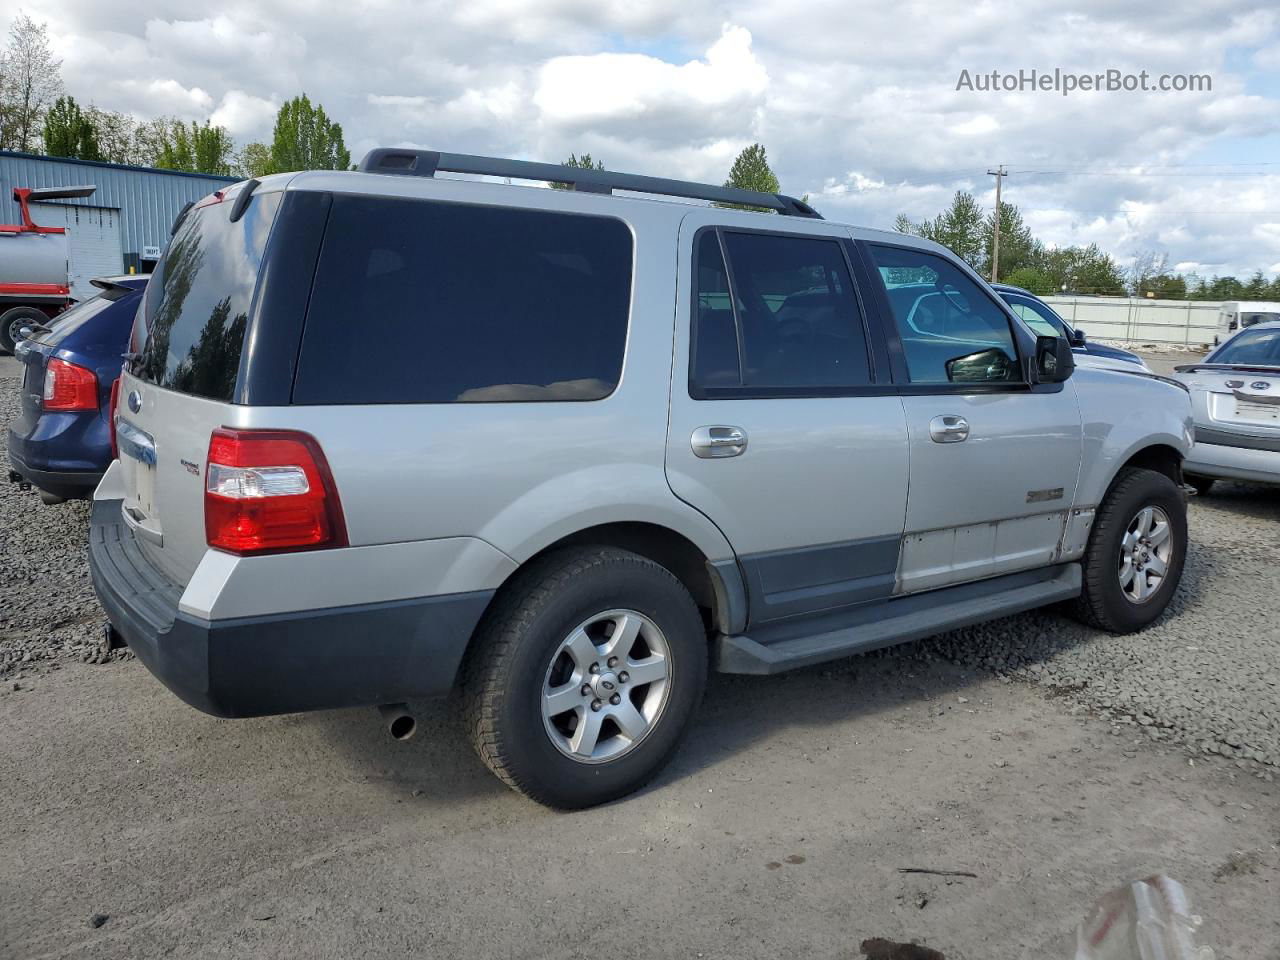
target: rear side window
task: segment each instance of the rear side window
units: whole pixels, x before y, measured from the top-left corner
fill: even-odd
[[[886,296],[902,342],[911,382],[933,384],[1019,381],[1018,356],[1007,314],[967,275],[948,259],[919,249],[870,244],[869,249],[884,284]]]
[[[696,253],[696,289],[690,385],[694,397],[749,395],[755,389],[778,390],[797,395],[869,385],[870,375],[865,329],[842,247],[837,240],[774,234],[705,230],[698,238]]]
[[[293,399],[298,404],[588,401],[612,394],[621,376],[631,298],[632,234],[623,222],[610,218],[463,204],[337,195],[333,201],[306,322]]]
[[[232,399],[254,290],[267,239],[280,203],[281,193],[254,195],[239,222],[229,222],[229,204],[215,203],[191,209],[179,227],[147,287],[141,327],[135,328],[134,351],[138,354],[131,369],[135,376],[166,388],[226,402]]]

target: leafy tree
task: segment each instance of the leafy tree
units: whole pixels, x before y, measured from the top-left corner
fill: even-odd
[[[561,164],[562,166],[583,169],[605,170],[602,162],[594,160],[589,153],[585,153],[580,157],[571,153],[569,158]],[[553,181],[548,184],[553,189],[565,190],[571,187],[567,184]]]
[[[138,124],[130,115],[115,111],[103,110],[91,104],[84,112],[95,129],[100,158],[107,162],[123,164],[140,164],[144,162],[138,157],[135,139]]]
[[[1043,251],[1040,242],[1036,240],[1026,225],[1018,208],[1014,204],[1000,203],[1000,216],[999,268],[996,277],[1003,277],[1021,268],[1035,265],[1042,256]],[[991,274],[990,259],[994,244],[995,212],[985,216],[982,229],[982,260],[979,272],[987,276]]]
[[[776,193],[780,191],[780,183],[768,163],[766,151],[762,144],[757,143],[744,148],[739,154],[732,165],[724,186],[765,193]],[[750,205],[732,204],[720,205],[737,209],[752,210],[761,209]]]
[[[342,127],[338,124],[330,121],[322,106],[312,103],[304,93],[282,105],[277,116],[270,148],[271,159],[269,173],[303,170],[346,170],[350,165],[350,155],[343,141]]]
[[[271,151],[268,146],[260,142],[252,142],[245,145],[241,150],[236,162],[238,174],[246,178],[254,178],[268,174],[271,170]]]
[[[743,149],[733,163],[724,186],[766,193],[777,193],[781,189],[778,179],[768,163],[766,151],[762,144],[756,143]]]
[[[34,21],[23,12],[11,24],[7,46],[0,54],[0,148],[28,152],[38,148],[45,113],[62,91],[60,72],[61,61],[54,59],[49,45],[47,26]]]
[[[1031,292],[1040,296],[1052,295],[1060,292],[1060,287],[1056,283],[1054,277],[1041,267],[1024,266],[1013,271],[1003,278],[1002,282],[1027,289]]]
[[[102,156],[99,148],[97,131],[91,115],[82,110],[73,98],[65,96],[58,99],[46,113],[43,129],[43,138],[45,153],[52,156],[86,160],[101,160]]]
[[[1244,287],[1243,292],[1244,297],[1251,300],[1261,300],[1266,298],[1267,290],[1269,285],[1265,276],[1262,270],[1258,269],[1250,278]]]
[[[170,126],[154,165],[160,168],[221,175],[231,174],[234,145],[227,131],[219,126],[213,126],[207,119],[203,125],[193,121],[188,124],[174,120]]]
[[[895,222],[896,229],[900,232],[914,235],[935,241],[949,248],[977,270],[987,262],[989,247],[985,248],[983,239],[984,221],[981,209],[974,197],[966,191],[957,191],[949,208],[933,219],[914,223],[904,215],[900,215]]]

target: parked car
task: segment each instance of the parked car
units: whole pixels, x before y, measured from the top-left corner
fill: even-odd
[[[1135,365],[1143,372],[1152,372],[1139,355],[1130,351],[1089,340],[1082,329],[1074,328],[1044,301],[1025,289],[1007,284],[998,283],[993,286],[1019,317],[1029,324],[1037,334],[1062,336],[1068,339],[1079,363],[1089,366],[1123,370],[1132,368],[1121,364]]]
[[[1280,303],[1265,301],[1230,301],[1220,304],[1214,345],[1217,346],[1239,331],[1260,323],[1280,321]]]
[[[1201,494],[1207,494],[1217,478],[1275,484],[1280,483],[1280,321],[1269,321],[1251,325],[1237,332],[1199,362],[1175,367],[1175,377],[1190,389],[1195,417],[1195,443],[1185,465],[1187,482]]]
[[[459,691],[478,754],[508,785],[549,806],[584,807],[634,791],[660,770],[692,718],[709,670],[769,675],[1067,599],[1087,621],[1116,632],[1140,630],[1161,614],[1177,586],[1188,545],[1180,466],[1192,440],[1189,396],[1174,382],[1075,368],[1066,339],[1035,336],[974,272],[944,248],[926,240],[830,222],[787,196],[552,165],[397,149],[372,151],[357,171],[284,174],[238,184],[197,204],[180,223],[144,299],[117,405],[119,456],[95,493],[89,554],[94,584],[114,628],[148,668],[190,705],[234,718],[364,704],[384,706],[394,736],[414,729],[402,700]],[[576,189],[555,191],[495,182],[506,177],[567,182]],[[433,178],[436,171],[489,175],[489,182]],[[663,194],[712,201],[702,206],[656,199]]]
[[[37,487],[46,503],[90,496],[113,458],[108,419],[112,384],[119,377],[133,322],[148,280],[141,274],[91,280],[101,292],[69,309],[48,325],[35,324],[28,339],[18,341],[15,356],[23,365],[19,414],[8,431],[9,480]]]

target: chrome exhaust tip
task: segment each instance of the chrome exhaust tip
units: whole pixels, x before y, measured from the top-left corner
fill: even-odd
[[[388,732],[393,739],[400,741],[404,741],[412,738],[416,731],[416,720],[405,703],[379,705],[378,708]]]

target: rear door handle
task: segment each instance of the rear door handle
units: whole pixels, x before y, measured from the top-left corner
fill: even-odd
[[[694,455],[700,458],[722,458],[739,456],[746,450],[748,441],[745,431],[740,427],[720,425],[698,427],[693,431],[690,442]]]
[[[930,434],[933,441],[939,443],[950,443],[961,442],[967,439],[969,435],[969,426],[965,418],[957,415],[941,415],[933,418],[930,422]]]

